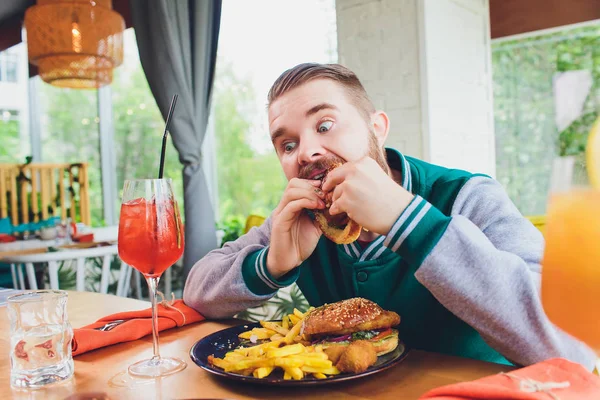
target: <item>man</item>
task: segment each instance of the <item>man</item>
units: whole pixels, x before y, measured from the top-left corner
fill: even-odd
[[[588,347],[554,327],[544,314],[539,297],[540,267],[543,238],[533,225],[521,215],[498,183],[487,176],[447,169],[405,156],[396,150],[382,148],[391,127],[387,114],[375,110],[356,74],[339,65],[301,64],[283,73],[274,84],[268,95],[269,129],[280,163],[289,182],[278,206],[262,226],[210,253],[196,264],[189,275],[184,292],[184,301],[208,318],[223,318],[264,302],[279,289],[296,282],[311,305],[316,306],[356,296],[365,297],[401,315],[400,336],[411,347],[501,363],[531,364],[552,357],[565,357],[592,368],[595,355]],[[324,237],[306,210],[325,209],[324,197],[329,191],[334,195],[329,213],[335,215],[345,213],[364,228],[357,242],[347,245],[337,245]],[[315,178],[335,162],[343,162],[342,166],[331,171],[323,184]]]

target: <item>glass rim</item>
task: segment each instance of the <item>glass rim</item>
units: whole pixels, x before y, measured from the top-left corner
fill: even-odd
[[[135,179],[125,179],[124,182],[144,182],[163,181],[172,181],[172,178],[137,178]]]
[[[22,293],[12,295],[7,298],[7,303],[14,303],[27,302],[31,303],[40,302],[49,297],[53,299],[59,299],[63,298],[68,297],[68,292],[63,290],[43,289],[41,290],[29,290]]]

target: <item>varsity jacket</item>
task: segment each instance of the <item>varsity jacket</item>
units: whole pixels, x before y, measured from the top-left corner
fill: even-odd
[[[526,365],[554,357],[563,357],[582,364],[591,371],[596,356],[589,347],[555,327],[544,314],[540,299],[541,257],[544,243],[541,233],[518,211],[499,183],[488,176],[440,167],[404,155],[393,149],[387,149],[388,164],[402,173],[402,187],[416,195],[393,225],[387,235],[379,237],[364,248],[357,242],[349,245],[337,245],[323,236],[312,255],[298,267],[278,279],[271,276],[266,267],[271,227],[271,217],[261,226],[211,252],[195,264],[188,276],[184,291],[184,302],[209,318],[225,318],[250,307],[258,306],[274,295],[277,290],[296,282],[310,304],[316,306],[356,296],[368,298],[388,310],[396,311],[401,317],[399,336],[409,347],[500,363]]]

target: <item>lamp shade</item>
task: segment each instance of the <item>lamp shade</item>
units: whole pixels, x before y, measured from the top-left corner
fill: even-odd
[[[27,37],[28,55],[30,63],[38,66],[39,74],[42,80],[55,86],[74,88],[98,88],[111,83],[113,70],[123,62],[123,33],[125,26],[123,18],[112,9],[112,0],[37,0],[37,4],[27,9],[25,16],[25,26]]]

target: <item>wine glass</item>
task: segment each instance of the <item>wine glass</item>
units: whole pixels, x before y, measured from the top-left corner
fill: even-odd
[[[600,212],[600,190],[591,186],[584,157],[568,156],[555,159],[553,165],[545,235],[546,243],[543,259],[541,294],[543,306],[547,315],[552,322],[565,331],[586,343],[600,355],[600,309],[597,303],[600,290]]]
[[[143,274],[148,284],[152,309],[153,357],[136,363],[129,367],[129,373],[134,376],[149,378],[164,376],[183,370],[187,365],[183,360],[176,358],[164,358],[159,355],[157,308],[157,286],[162,273],[182,256],[184,248],[184,234],[178,206],[173,193],[171,179],[141,179],[139,180],[126,180],[124,186],[119,226],[118,251],[121,259]]]

